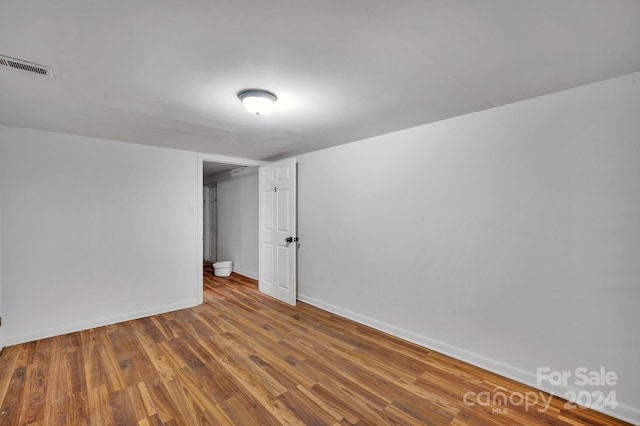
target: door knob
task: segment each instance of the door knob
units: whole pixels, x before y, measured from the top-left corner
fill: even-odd
[[[284,240],[288,243],[296,242],[298,241],[298,237],[288,237]]]

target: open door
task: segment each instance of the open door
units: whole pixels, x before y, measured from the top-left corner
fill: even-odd
[[[296,265],[297,247],[296,206],[296,158],[291,158],[259,167],[259,291],[294,306],[297,298]]]

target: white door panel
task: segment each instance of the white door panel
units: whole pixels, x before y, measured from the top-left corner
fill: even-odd
[[[259,287],[262,292],[292,305],[296,304],[296,257],[297,253],[296,218],[296,159],[292,158],[260,167],[259,174],[260,195],[259,202],[259,246]]]

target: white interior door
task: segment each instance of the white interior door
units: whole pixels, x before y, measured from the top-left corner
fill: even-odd
[[[296,158],[291,158],[260,167],[259,172],[259,287],[260,291],[294,306],[297,298],[296,267],[297,243],[296,212]]]

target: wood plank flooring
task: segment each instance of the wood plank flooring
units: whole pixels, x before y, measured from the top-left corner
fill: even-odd
[[[526,408],[521,399],[513,398],[514,405],[481,405],[483,401],[468,394],[507,392],[511,395],[526,395],[533,405],[535,398],[550,397],[533,389],[437,353],[398,339],[302,303],[293,308],[259,294],[255,281],[234,274],[228,278],[215,277],[205,271],[205,303],[200,306],[156,316],[7,347],[0,357],[0,425],[189,425],[208,424],[267,425],[290,424],[323,425],[407,425],[530,424],[611,425],[624,423],[590,410],[565,408],[563,400],[553,398],[547,411],[542,402]]]

